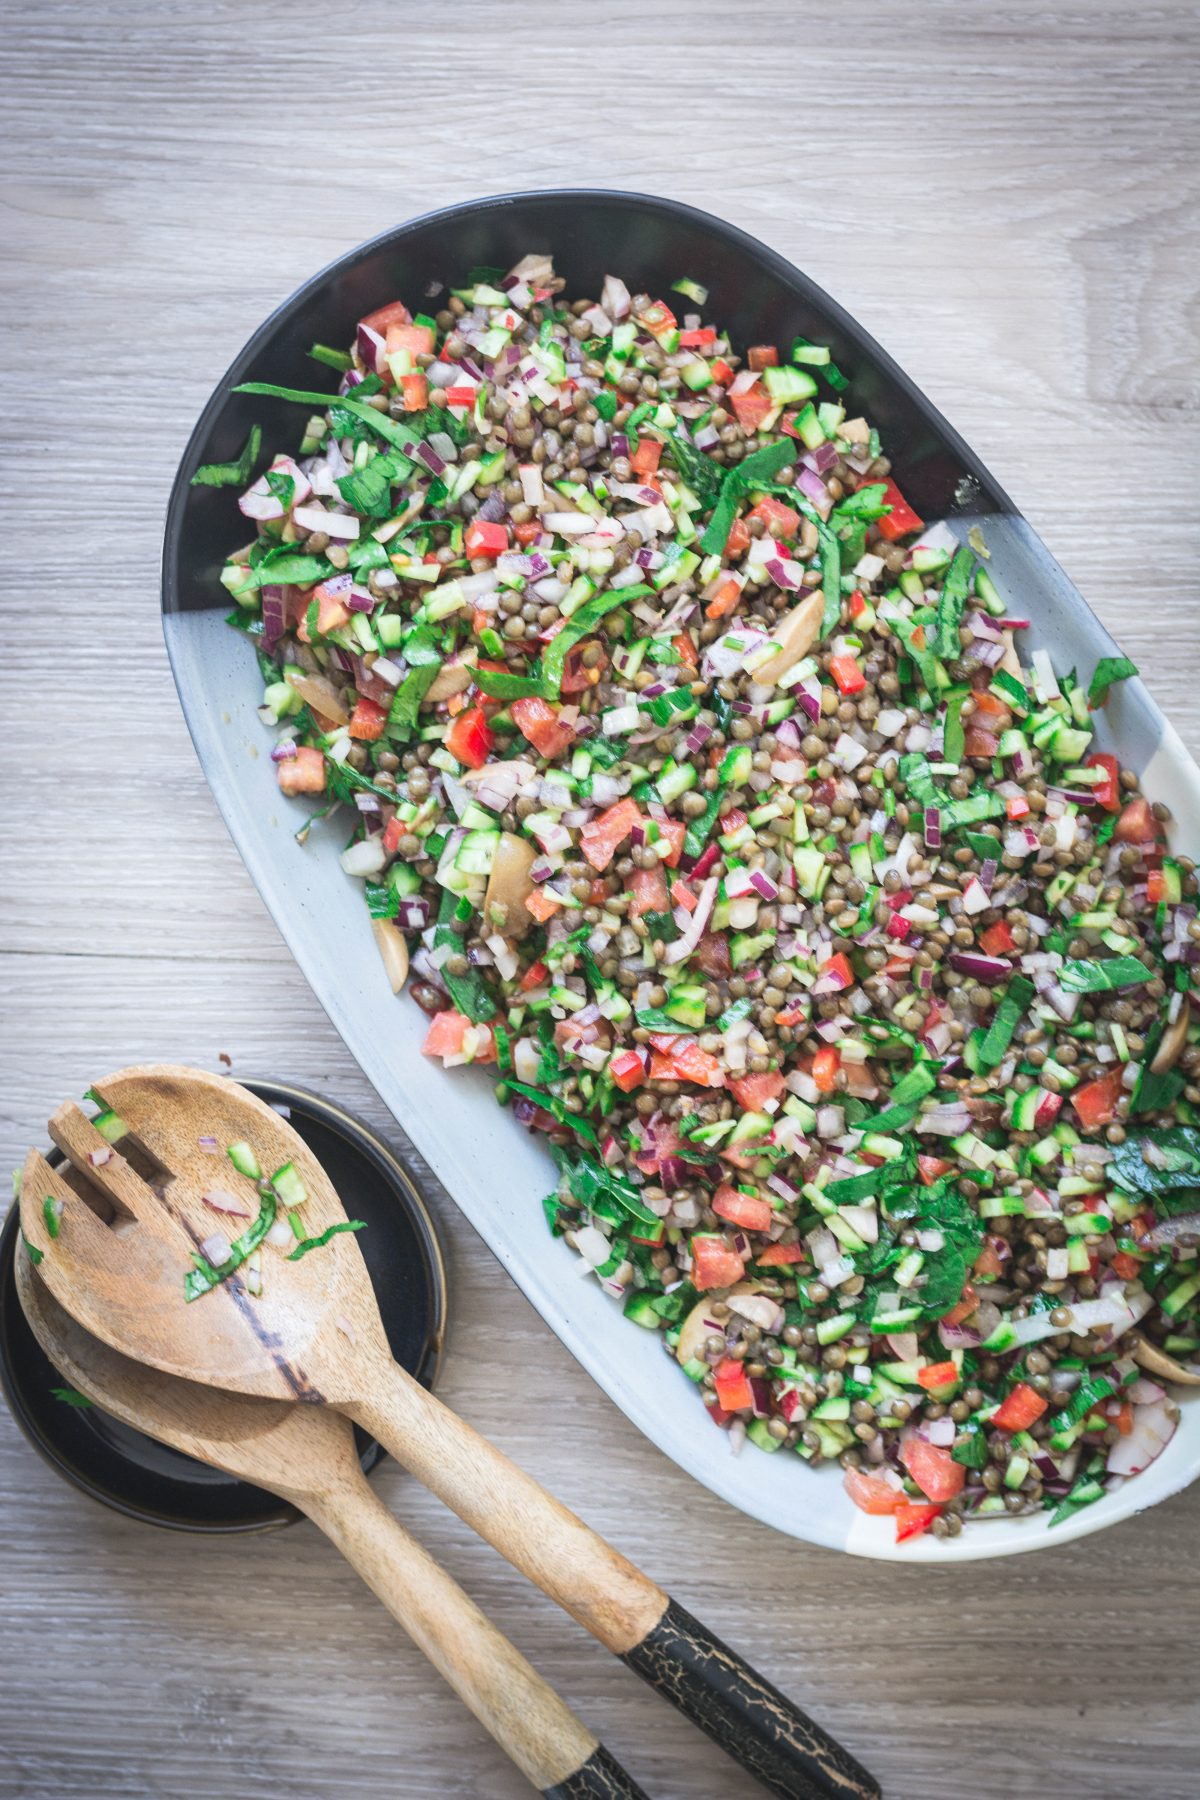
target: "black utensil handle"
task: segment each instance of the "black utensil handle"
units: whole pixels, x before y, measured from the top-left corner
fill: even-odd
[[[872,1776],[828,1734],[672,1599],[657,1623],[622,1659],[781,1800],[879,1800],[881,1790]]]
[[[543,1791],[546,1800],[649,1800],[644,1791],[627,1773],[602,1744],[598,1746],[582,1766],[562,1781]]]

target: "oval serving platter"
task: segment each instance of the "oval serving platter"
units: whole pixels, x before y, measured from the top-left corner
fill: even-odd
[[[989,572],[1017,615],[1031,617],[1030,648],[1047,645],[1058,666],[1088,670],[1118,647],[982,463],[911,381],[847,313],[787,261],[732,225],[675,202],[625,192],[566,190],[490,198],[427,215],[354,250],[309,281],[261,326],[227,372],[203,411],[182,459],[168,510],[163,570],[163,631],[192,739],[228,828],[266,904],[325,1010],[365,1072],[472,1224],[555,1332],[634,1423],[678,1464],[731,1504],[789,1535],[851,1553],[890,1560],[947,1564],[1053,1546],[1100,1529],[1178,1491],[1200,1474],[1200,1403],[1181,1396],[1183,1421],[1168,1449],[1148,1471],[1050,1532],[1043,1515],[982,1521],[951,1541],[920,1537],[896,1546],[888,1519],[868,1518],[848,1502],[837,1469],[815,1470],[747,1448],[736,1458],[657,1337],[634,1328],[595,1281],[579,1279],[577,1258],[547,1231],[539,1201],[555,1180],[550,1157],[495,1104],[484,1072],[443,1069],[418,1053],[426,1022],[417,1006],[391,994],[364,909],[339,866],[337,834],[294,843],[300,812],[280,796],[260,721],[261,680],[247,639],[224,624],[229,602],[218,580],[223,559],[246,535],[231,491],[188,485],[199,463],[235,459],[256,419],[269,449],[292,447],[302,422],[295,406],[231,393],[236,382],[258,380],[309,388],[324,385],[306,352],[313,342],[348,342],[360,316],[397,295],[417,303],[440,283],[449,288],[476,266],[511,266],[529,251],[549,251],[572,293],[596,292],[610,269],[636,290],[663,291],[684,274],[705,284],[712,316],[728,321],[740,343],[788,341],[799,334],[826,344],[850,379],[849,399],[877,425],[905,495],[927,521],[944,519],[961,541],[977,526],[990,553]],[[1175,842],[1185,850],[1200,848],[1200,772],[1142,684],[1134,679],[1115,689],[1099,732],[1175,812]]]

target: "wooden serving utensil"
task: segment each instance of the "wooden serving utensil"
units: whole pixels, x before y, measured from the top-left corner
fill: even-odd
[[[784,1800],[872,1800],[880,1792],[872,1777],[826,1733],[618,1552],[399,1367],[390,1354],[368,1273],[338,1196],[308,1147],[268,1105],[225,1078],[181,1067],[144,1064],[97,1083],[98,1098],[119,1118],[104,1120],[106,1136],[71,1102],[58,1109],[48,1129],[71,1166],[58,1173],[34,1150],[24,1166],[20,1206],[24,1236],[43,1257],[38,1271],[56,1299],[92,1334],[126,1355],[173,1375],[245,1395],[333,1408],[357,1421],[482,1537]],[[265,1251],[260,1294],[235,1271],[189,1302],[184,1279],[217,1228],[249,1225],[212,1210],[230,1200],[265,1223],[291,1184],[278,1171],[291,1163],[304,1188],[303,1229],[309,1241],[341,1226],[328,1241],[295,1259]],[[247,1144],[271,1181],[259,1184],[210,1151]]]
[[[92,1336],[64,1310],[20,1250],[15,1263],[19,1302],[42,1349],[61,1374],[102,1410],[163,1443],[275,1493],[305,1513],[331,1540],[520,1770],[550,1800],[647,1800],[646,1796],[562,1700],[449,1575],[388,1511],[362,1473],[350,1420],[330,1409],[246,1398],[168,1374],[130,1359]]]

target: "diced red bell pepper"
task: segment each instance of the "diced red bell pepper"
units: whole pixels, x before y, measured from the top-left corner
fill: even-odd
[[[692,1259],[691,1283],[701,1293],[714,1288],[731,1286],[742,1279],[745,1269],[743,1258],[729,1246],[722,1236],[699,1234],[690,1239]]]
[[[548,979],[549,971],[547,964],[539,957],[523,973],[520,978],[519,985],[522,991],[528,991],[539,986]]]
[[[960,1373],[958,1365],[951,1360],[921,1366],[917,1372],[917,1381],[921,1387],[936,1394],[941,1390],[949,1390],[958,1384]]]
[[[1118,1103],[1124,1091],[1122,1066],[1118,1066],[1107,1074],[1073,1091],[1070,1097],[1071,1103],[1085,1131],[1095,1131],[1111,1123],[1115,1117]]]
[[[880,518],[878,522],[878,533],[888,541],[894,541],[911,533],[922,529],[924,522],[907,502],[893,480],[889,478],[885,480],[884,502],[892,508],[890,513]]]
[[[1122,843],[1144,845],[1156,843],[1162,830],[1155,818],[1149,801],[1142,795],[1127,803],[1121,813],[1114,831],[1114,839]]]
[[[755,1260],[760,1266],[766,1267],[794,1265],[804,1261],[806,1254],[805,1247],[799,1243],[773,1243],[756,1255]]]
[[[401,838],[408,832],[408,824],[398,816],[394,816],[388,822],[384,830],[383,845],[385,852],[390,856],[397,852]]]
[[[861,692],[866,687],[866,678],[855,657],[850,654],[830,657],[829,669],[839,690],[843,695],[848,696]]]
[[[885,929],[885,934],[895,940],[902,941],[908,937],[912,929],[911,921],[903,917],[897,912],[893,911],[888,919]]]
[[[560,909],[563,903],[554,896],[535,886],[525,899],[525,907],[539,923],[545,923]]]
[[[319,635],[325,636],[348,625],[351,616],[348,608],[336,592],[329,592],[327,584],[323,583],[314,589],[311,598],[316,599],[318,605],[317,630]]]
[[[509,548],[508,528],[502,522],[473,519],[464,535],[464,551],[470,560],[485,558],[493,561]]]
[[[871,1474],[856,1468],[849,1468],[844,1471],[843,1485],[850,1498],[859,1509],[871,1515],[882,1515],[893,1514],[906,1503],[904,1492],[890,1483],[881,1475]]]
[[[731,394],[728,402],[744,432],[749,433],[756,432],[776,406],[762,381],[758,381],[753,386],[738,394]]]
[[[1003,1272],[1003,1264],[991,1241],[986,1239],[975,1259],[972,1272],[984,1280],[994,1280]]]
[[[793,508],[772,496],[766,496],[753,507],[747,516],[751,520],[760,519],[766,531],[776,538],[786,539],[793,538],[800,527],[801,515]]]
[[[1005,808],[1006,816],[1009,821],[1016,821],[1028,816],[1030,811],[1029,803],[1023,795],[1009,795],[1005,801]]]
[[[514,526],[514,533],[517,543],[523,547],[527,547],[535,542],[542,534],[542,527],[539,520],[535,519]]]
[[[902,1542],[925,1533],[942,1511],[941,1505],[903,1502],[895,1509],[896,1527],[896,1543]]]
[[[814,1054],[812,1061],[812,1078],[820,1093],[827,1094],[836,1091],[837,1082],[836,1078],[841,1065],[840,1053],[834,1045],[825,1045]]]
[[[975,1288],[968,1282],[964,1287],[959,1300],[942,1318],[942,1322],[952,1326],[962,1323],[976,1310],[979,1303]]]
[[[695,1039],[684,1034],[650,1033],[650,1043],[652,1047],[651,1078],[687,1081],[699,1086],[718,1087],[723,1085],[724,1072],[721,1064],[712,1056],[700,1049]]]
[[[1142,1261],[1131,1253],[1124,1251],[1118,1251],[1112,1258],[1110,1266],[1119,1277],[1125,1281],[1132,1280],[1140,1274],[1142,1266]]]
[[[487,1027],[476,1026],[464,1015],[454,1010],[445,1010],[434,1015],[422,1047],[424,1054],[445,1058],[461,1054],[468,1029],[476,1033],[476,1048],[473,1060],[481,1063],[497,1061],[497,1055],[493,1035]]]
[[[709,326],[680,331],[679,343],[681,348],[699,348],[711,346],[716,340],[716,331]]]
[[[954,1461],[949,1450],[914,1435],[905,1441],[900,1450],[901,1460],[918,1486],[931,1501],[943,1502],[952,1498],[961,1491],[965,1483],[966,1471],[964,1466]]]
[[[680,657],[682,664],[693,669],[698,668],[700,660],[697,647],[689,632],[681,631],[671,639],[672,646]]]
[[[659,337],[669,334],[676,326],[677,320],[670,308],[663,301],[654,301],[641,313],[637,315],[639,323],[654,336]]]
[[[1006,919],[1001,919],[981,933],[979,942],[984,953],[991,957],[1004,957],[1015,950],[1015,943],[1010,925]]]
[[[382,737],[388,718],[388,710],[367,697],[359,697],[349,723],[348,730],[351,737],[366,741],[373,741]]]
[[[760,371],[768,367],[779,366],[779,353],[776,345],[756,345],[748,348],[747,355],[747,367],[754,371]]]
[[[1087,757],[1085,767],[1099,770],[1103,771],[1103,780],[1092,787],[1091,791],[1097,803],[1107,811],[1114,812],[1120,809],[1120,769],[1117,757],[1110,753],[1096,752]]]
[[[714,1369],[714,1380],[719,1405],[727,1412],[737,1412],[751,1407],[753,1403],[752,1391],[742,1363],[732,1358],[726,1358]]]
[[[917,1160],[920,1179],[925,1185],[930,1185],[951,1172],[953,1165],[949,1162],[931,1155],[918,1154]]]
[[[667,847],[666,854],[662,856],[662,860],[668,868],[675,868],[681,859],[687,829],[685,821],[668,819],[657,822],[661,840]]]
[[[839,984],[837,991],[843,991],[854,984],[853,969],[845,952],[837,952],[821,965],[821,975],[835,977]]]
[[[757,1074],[751,1074],[739,1077],[726,1076],[726,1084],[744,1111],[761,1112],[767,1101],[778,1099],[785,1090],[785,1078],[779,1070]]]
[[[720,586],[706,605],[705,615],[708,619],[713,620],[726,616],[735,610],[741,597],[742,589],[741,583],[734,577],[730,576]]]
[[[731,1185],[722,1185],[716,1190],[711,1203],[714,1212],[743,1230],[759,1232],[766,1231],[771,1224],[774,1216],[772,1207],[767,1201],[745,1194]]]
[[[1153,868],[1148,871],[1146,884],[1147,890],[1147,900],[1152,906],[1156,906],[1168,898],[1168,887],[1166,875],[1162,868]]]
[[[849,608],[852,618],[858,618],[863,614],[867,607],[866,597],[861,590],[855,588],[850,597]]]
[[[666,878],[661,865],[657,863],[650,869],[635,869],[630,878],[630,891],[632,896],[630,911],[633,917],[640,917],[649,912],[662,913],[669,908],[669,892]]]
[[[723,358],[716,358],[711,365],[713,380],[721,386],[726,386],[732,381],[734,372],[730,364]]]
[[[989,688],[975,690],[971,696],[974,704],[974,718],[984,724],[988,730],[998,734],[1008,729],[1012,722],[1011,708],[1001,696]]]
[[[602,871],[608,867],[621,843],[629,836],[634,826],[641,822],[642,816],[636,801],[626,797],[583,826],[580,832],[580,846],[585,857],[594,868]]]
[[[480,768],[486,763],[494,742],[494,736],[481,706],[477,705],[461,711],[452,721],[445,740],[447,749],[460,762],[471,768]]]
[[[635,1050],[624,1050],[616,1053],[610,1060],[607,1071],[614,1084],[623,1092],[628,1092],[642,1084],[646,1074],[645,1066],[640,1055]]]
[[[630,461],[631,470],[639,475],[645,476],[657,471],[661,456],[662,444],[659,439],[642,435],[639,439],[637,449]]]
[[[731,561],[745,554],[752,540],[750,531],[744,518],[738,517],[732,522],[723,554]]]
[[[514,700],[509,709],[520,731],[539,753],[548,760],[554,760],[575,740],[576,732],[572,726],[561,721],[558,708],[540,697],[526,696]]]
[[[411,321],[411,313],[402,301],[397,300],[383,306],[365,316],[360,323],[380,336],[385,336],[389,326],[406,324]]]
[[[279,762],[276,767],[279,788],[286,795],[292,796],[303,793],[322,793],[325,788],[325,759],[321,751],[310,746],[299,745],[294,757]]]
[[[1026,1382],[1018,1382],[1006,1396],[989,1421],[996,1429],[1007,1432],[1026,1431],[1047,1409],[1048,1401]]]

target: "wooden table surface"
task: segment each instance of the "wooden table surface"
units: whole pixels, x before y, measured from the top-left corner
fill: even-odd
[[[1196,545],[1197,12],[1194,5],[845,3],[835,9],[728,0],[418,4],[284,5],[5,3],[2,60],[4,570],[3,745],[3,1152],[16,1164],[54,1102],[120,1062],[159,1058],[287,1076],[321,1089],[403,1141],[297,974],[225,835],[186,735],[162,648],[157,591],[162,510],[181,447],[213,381],[261,318],[313,269],[397,220],[484,191],[588,183],[671,194],[733,219],[791,257],[862,319],[977,447],[1132,655],[1194,750],[1200,750]],[[1200,1491],[1081,1544],[943,1572],[860,1563],[772,1535],[696,1487],[615,1411],[438,1194],[451,1269],[453,1326],[441,1393],[846,1739],[899,1797],[1183,1798],[1197,1793],[1194,1553]],[[0,1415],[0,1787],[2,1800],[226,1800],[521,1795],[529,1790],[309,1526],[250,1541],[190,1540],[127,1523],[62,1486]],[[757,1788],[392,1466],[380,1490],[660,1800],[749,1800]]]

